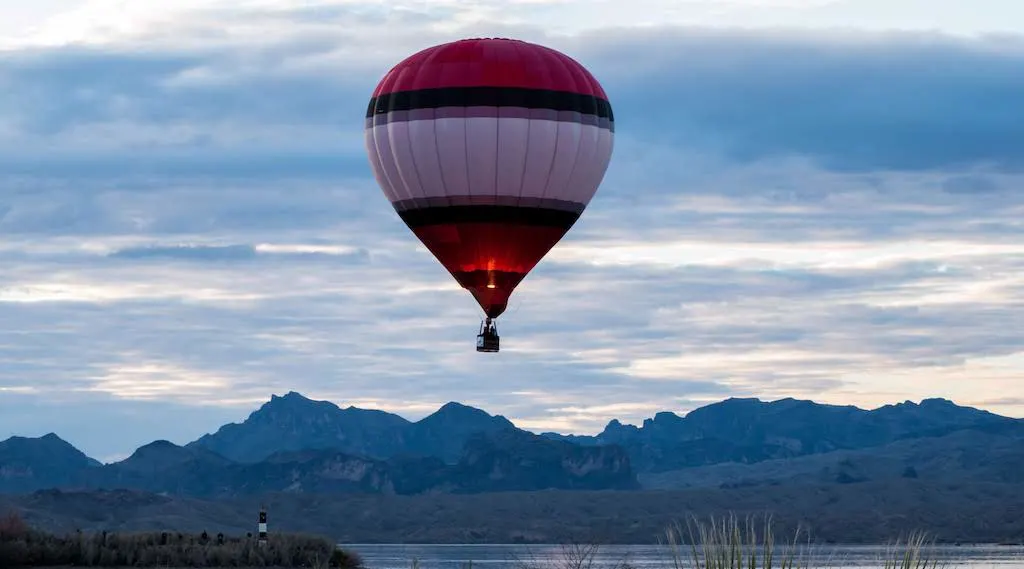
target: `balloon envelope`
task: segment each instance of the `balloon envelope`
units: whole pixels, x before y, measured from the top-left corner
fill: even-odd
[[[365,141],[373,172],[382,190],[404,222],[462,286],[471,292],[490,319],[502,314],[515,287],[576,222],[600,185],[612,155],[614,124],[611,107],[603,88],[583,66],[558,51],[516,39],[465,39],[428,48],[401,61],[384,76],[372,94],[366,116]]]

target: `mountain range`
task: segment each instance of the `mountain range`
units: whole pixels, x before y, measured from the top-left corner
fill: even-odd
[[[412,422],[388,412],[340,407],[291,392],[283,396],[275,396],[240,424],[229,424],[182,447],[162,439],[142,446],[124,460],[102,465],[52,433],[36,439],[13,437],[0,443],[0,493],[23,493],[46,489],[126,489],[210,499],[257,495],[273,492],[328,494],[372,493],[383,494],[464,493],[543,489],[635,489],[640,487],[625,450],[613,445],[582,445],[546,438],[515,427],[506,418],[453,402],[420,421]]]
[[[163,439],[140,447],[126,459],[104,465],[52,433],[38,438],[14,437],[0,443],[0,511],[17,510],[35,525],[52,530],[203,530],[235,532],[251,530],[255,501],[271,505],[274,527],[331,534],[343,542],[551,543],[583,539],[623,543],[656,543],[666,525],[688,514],[774,514],[782,530],[811,526],[818,538],[874,544],[911,530],[925,529],[941,540],[1024,542],[1024,421],[936,399],[901,403],[870,410],[795,400],[728,399],[681,415],[664,411],[636,426],[613,420],[599,434],[588,436],[528,432],[502,417],[452,401],[418,422],[382,411],[340,407],[292,392],[272,398],[240,423],[228,424],[181,447]]]
[[[163,440],[144,445],[123,461],[102,465],[52,433],[39,438],[13,437],[0,443],[0,492],[17,494],[46,489],[129,489],[200,498],[222,498],[279,492],[323,494],[374,494],[475,493],[542,490],[623,490],[772,485],[791,483],[845,484],[903,478],[1024,484],[1024,421],[936,399],[888,405],[872,410],[787,399],[772,402],[734,398],[700,408],[684,416],[664,411],[634,427],[612,419],[601,433],[591,436],[534,433],[518,428],[506,418],[452,401],[415,423],[390,412],[339,406],[291,392],[273,397],[242,422],[229,424],[182,447]]]

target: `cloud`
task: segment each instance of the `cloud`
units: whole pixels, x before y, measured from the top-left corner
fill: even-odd
[[[468,23],[479,24],[541,22],[554,33],[569,34],[616,25],[633,26],[666,25],[755,29],[790,27],[821,29],[915,30],[922,31],[942,30],[963,35],[1024,32],[1024,8],[1015,0],[976,0],[969,5],[947,4],[937,6],[924,0],[634,0],[627,4],[613,0],[397,0],[385,3],[354,0],[319,0],[298,6],[289,0],[183,0],[173,3],[121,3],[116,0],[39,0],[30,4],[10,6],[0,24],[0,31],[11,30],[4,43],[15,46],[34,45],[60,45],[84,42],[95,44],[149,40],[173,41],[176,30],[169,26],[185,14],[194,20],[203,14],[207,42],[265,30],[267,25],[287,18],[290,24],[328,24],[339,14],[358,12],[364,25],[389,17],[449,30]]]
[[[747,33],[669,29],[645,31],[643,42],[636,41],[636,32],[595,33],[580,41],[582,51],[614,86],[609,95],[618,101],[616,120],[623,132],[639,131],[650,144],[668,144],[717,150],[729,158],[746,162],[795,156],[812,159],[826,169],[855,171],[960,169],[977,165],[1018,172],[1024,164],[1024,139],[1018,126],[1024,117],[1017,101],[1024,91],[1024,80],[1017,71],[1024,60],[1024,43],[977,39],[954,39],[934,34],[794,33],[771,32]]]
[[[189,245],[128,247],[111,252],[107,256],[111,258],[124,259],[171,259],[201,261],[226,261],[253,260],[260,256],[284,256],[299,257],[304,261],[316,258],[334,261],[344,260],[354,263],[361,263],[369,261],[369,252],[365,249],[354,249],[350,247],[331,245],[300,244],[296,245],[282,244],[259,244],[257,245]]]
[[[183,443],[229,420],[240,420],[260,401],[292,389],[339,403],[395,410],[414,419],[452,399],[479,406],[532,428],[593,433],[614,417],[633,423],[664,409],[682,412],[726,396],[797,397],[867,406],[940,395],[1022,417],[1024,408],[1014,394],[1021,369],[1024,278],[1022,162],[1024,155],[1020,38],[962,39],[933,34],[834,33],[655,28],[557,35],[511,19],[491,21],[497,3],[481,2],[409,11],[337,2],[315,12],[223,4],[219,10],[143,14],[90,44],[20,47],[0,60],[0,331],[0,435],[57,432],[96,456],[116,456],[157,437]],[[602,188],[576,227],[519,287],[499,325],[503,352],[486,358],[473,350],[480,310],[397,218],[371,177],[362,145],[362,117],[369,94],[387,67],[414,50],[457,35],[520,35],[566,50],[593,70],[611,95],[617,118],[616,152]]]
[[[129,259],[164,258],[202,260],[235,260],[256,258],[256,251],[254,247],[246,245],[200,246],[186,245],[188,246],[153,246],[121,249],[111,253],[109,257]]]
[[[745,162],[801,156],[826,168],[857,171],[959,169],[977,166],[1019,172],[1024,164],[1024,140],[1017,126],[1024,118],[1018,101],[1024,89],[1019,69],[1024,59],[1024,40],[960,39],[934,34],[787,32],[742,32],[688,28],[597,31],[567,39],[521,25],[513,31],[572,51],[608,84],[622,136],[644,148],[682,145],[690,152],[712,152],[724,159]],[[6,89],[2,100],[7,161],[34,172],[64,160],[69,168],[87,158],[103,164],[118,158],[126,168],[250,167],[263,173],[271,164],[284,171],[327,169],[327,174],[365,172],[360,136],[364,106],[378,78],[402,56],[451,37],[396,11],[370,15],[339,4],[314,23],[299,12],[203,12],[199,18],[170,20],[178,46],[206,39],[197,47],[159,50],[112,46],[72,47],[16,53],[0,70]],[[239,22],[244,35],[208,38],[215,17]],[[460,36],[486,26],[469,25]],[[44,147],[50,164],[38,161]],[[261,45],[251,44],[258,30]]]

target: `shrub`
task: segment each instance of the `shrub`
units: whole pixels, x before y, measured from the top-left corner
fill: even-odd
[[[362,568],[362,561],[356,553],[339,549],[332,541],[321,537],[299,534],[274,533],[269,536],[266,544],[262,545],[250,537],[218,536],[213,540],[206,531],[199,535],[168,532],[130,533],[103,532],[90,534],[81,532],[60,536],[32,529],[17,513],[0,518],[0,567],[5,568],[57,566],[68,565],[91,567],[262,567],[328,567],[342,569]]]

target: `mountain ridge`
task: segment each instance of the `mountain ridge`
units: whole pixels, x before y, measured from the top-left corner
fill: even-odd
[[[592,436],[545,434],[550,438],[574,442],[581,445],[618,444],[626,447],[639,470],[663,471],[726,462],[749,463],[843,450],[878,447],[906,438],[934,437],[969,428],[1001,432],[1005,431],[1024,432],[1024,419],[1011,418],[970,407],[960,406],[949,400],[940,398],[925,398],[919,404],[909,401],[866,410],[850,405],[831,405],[789,398],[768,402],[755,398],[731,398],[693,410],[684,416],[661,411],[638,427],[611,420],[601,433]]]
[[[890,403],[872,408],[821,403],[806,399],[797,399],[790,397],[769,401],[754,397],[730,397],[721,401],[693,409],[682,415],[670,410],[658,411],[650,418],[644,419],[639,426],[612,418],[599,433],[593,435],[560,433],[549,431],[534,433],[544,437],[586,445],[600,442],[616,443],[649,429],[658,429],[668,422],[684,422],[696,412],[739,402],[753,402],[768,406],[794,402],[805,403],[825,408],[846,409],[861,413],[870,413],[900,408],[913,407],[919,408],[938,404],[949,405],[979,413],[998,422],[1002,422],[1024,428],[1024,419],[1007,417],[985,409],[959,405],[948,399],[936,397],[924,398],[919,404],[907,399],[898,403]],[[449,407],[460,407],[481,413],[513,428],[523,430],[499,413],[492,415],[481,409],[455,401],[446,402],[436,410],[417,421],[411,421],[394,412],[352,406],[342,407],[331,401],[310,399],[295,391],[290,391],[283,395],[272,394],[269,400],[250,413],[248,418],[241,423],[227,423],[215,430],[181,445],[185,447],[204,447],[228,458],[231,452],[221,452],[210,442],[220,433],[235,431],[246,426],[247,422],[265,415],[267,408],[280,401],[291,405],[304,403],[349,414],[363,414],[367,417],[380,418],[392,425],[415,425],[427,422]],[[72,445],[53,432],[41,437],[12,436],[0,444],[15,440],[40,440],[48,437]],[[317,448],[315,444],[304,443],[298,450]],[[93,457],[85,456],[96,465],[103,465]],[[271,451],[260,449],[267,456],[278,449]],[[938,435],[942,432],[930,432],[929,435]],[[324,448],[336,448],[329,445]]]
[[[267,491],[349,493],[481,492],[546,489],[636,489],[644,479],[664,488],[694,480],[696,469],[720,465],[749,465],[740,479],[728,467],[706,471],[723,476],[719,483],[744,484],[797,480],[821,482],[829,476],[808,476],[799,459],[852,451],[864,465],[928,462],[919,449],[942,455],[944,443],[959,449],[960,439],[942,437],[970,431],[976,445],[989,449],[978,455],[964,454],[964,460],[981,464],[993,460],[1015,461],[1019,458],[1005,440],[1024,440],[1024,421],[934,398],[890,404],[869,411],[850,405],[826,405],[790,398],[766,402],[756,398],[731,398],[690,411],[684,417],[669,411],[658,412],[637,426],[612,419],[598,435],[537,434],[518,427],[508,419],[452,400],[415,422],[393,413],[313,400],[291,390],[262,404],[240,423],[229,423],[182,446],[161,439],[139,447],[128,458],[104,465],[88,457],[53,433],[34,439],[17,436],[0,443],[0,492],[23,492],[52,487],[67,488],[123,487],[181,495],[221,497],[234,493]],[[957,475],[1005,481],[1006,473],[965,463]],[[832,478],[838,484],[870,479],[848,468]],[[929,444],[891,447],[899,441],[932,440]],[[779,472],[786,460],[793,460],[793,473]]]
[[[120,488],[210,499],[275,492],[414,494],[428,492],[461,493],[547,489],[632,489],[639,486],[626,453],[612,444],[585,448],[550,440],[517,428],[508,420],[456,402],[447,403],[432,414],[414,423],[388,413],[351,407],[343,409],[332,403],[308,399],[293,391],[283,396],[274,396],[240,424],[230,424],[183,446],[161,439],[142,445],[126,458],[105,465],[92,460],[54,434],[34,439],[15,437],[1,446],[10,455],[0,461],[0,492],[18,493],[50,488],[86,490]],[[48,475],[51,464],[64,465],[59,476]]]
[[[385,460],[349,455],[333,449],[309,449],[298,451],[280,451],[259,462],[235,462],[200,447],[179,446],[163,440],[144,445],[126,459],[114,463],[82,468],[69,474],[56,488],[70,490],[98,490],[114,488],[204,499],[223,499],[277,492],[291,493],[342,494],[360,493],[394,495],[444,492],[459,493],[545,489],[636,489],[638,484],[624,451],[615,447],[574,447],[568,453],[561,443],[520,431],[511,430],[497,433],[477,433],[472,437],[462,458],[452,465],[436,457],[398,456]],[[16,493],[49,489],[49,484],[28,487],[23,482]],[[6,490],[4,480],[0,477],[0,491]]]

